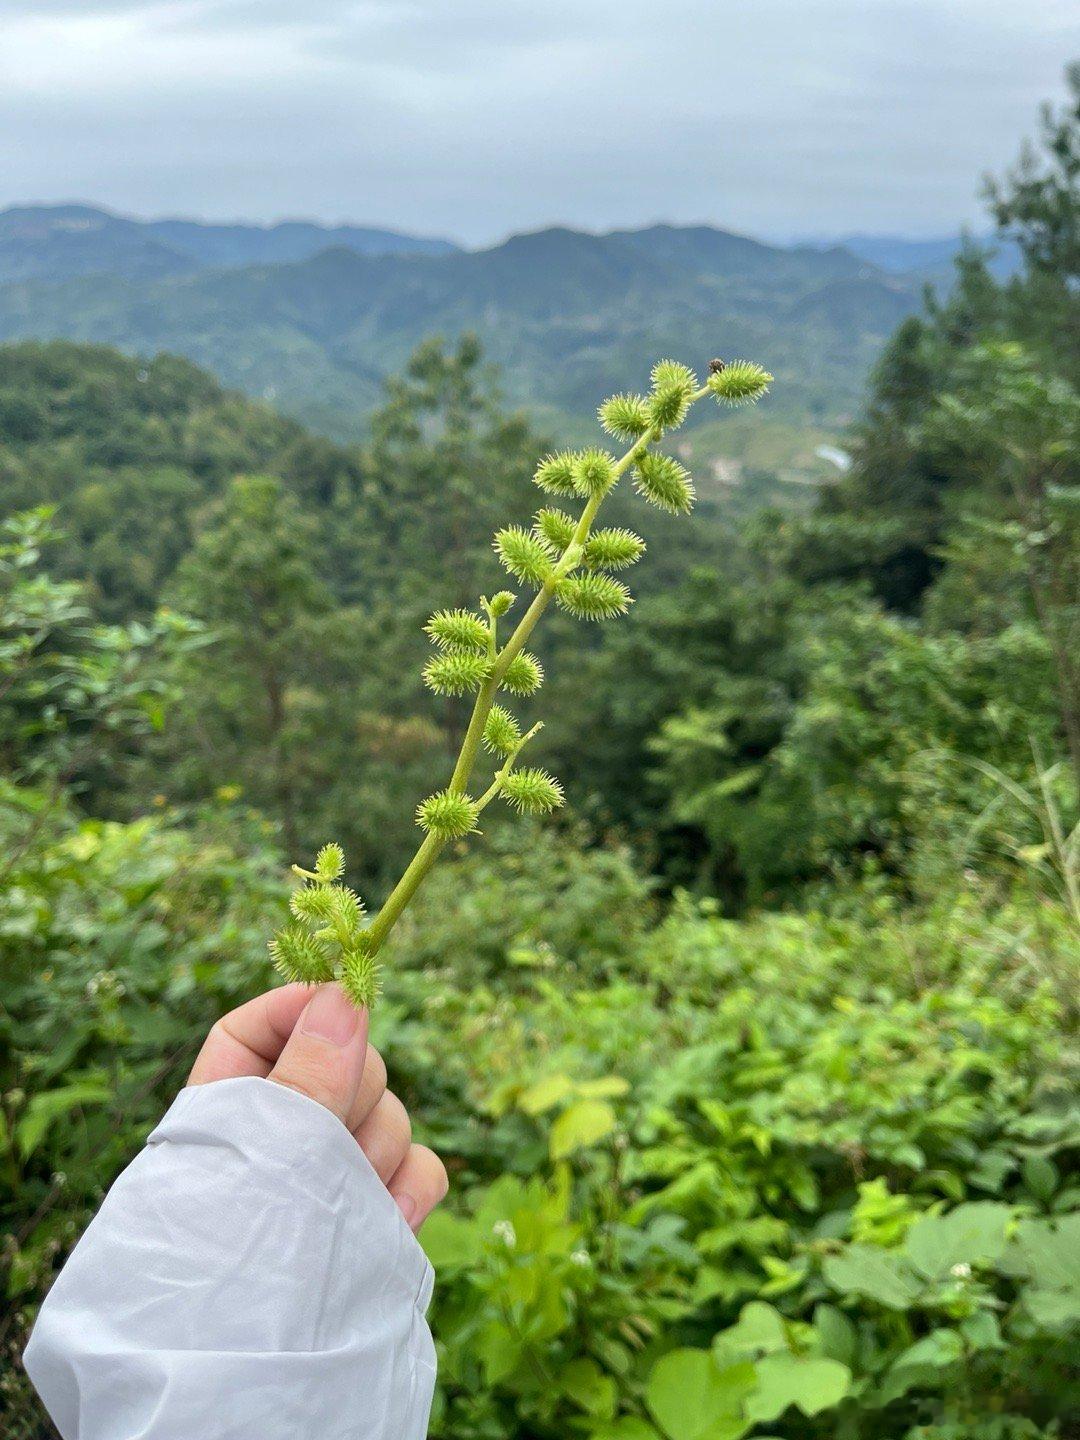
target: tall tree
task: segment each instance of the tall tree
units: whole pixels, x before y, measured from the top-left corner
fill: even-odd
[[[187,790],[198,794],[223,783],[237,784],[253,802],[279,820],[291,849],[299,845],[301,815],[309,782],[303,722],[304,690],[314,663],[327,663],[326,628],[333,615],[333,596],[318,574],[314,530],[300,506],[276,477],[244,476],[234,481],[221,501],[209,511],[195,545],[178,570],[171,597],[178,608],[205,624],[207,644],[184,664],[183,701],[174,728],[175,757]]]

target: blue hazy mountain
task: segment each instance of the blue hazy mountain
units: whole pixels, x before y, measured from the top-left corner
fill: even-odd
[[[818,246],[838,246],[891,274],[947,281],[956,258],[966,244],[971,244],[988,254],[990,271],[999,278],[1006,278],[1016,272],[1020,265],[1020,255],[1017,246],[991,235],[968,237],[958,234],[952,236],[923,239],[913,239],[896,236],[855,233],[817,242]]]
[[[87,205],[17,206],[0,212],[0,282],[29,279],[62,280],[89,274],[116,274],[140,278],[188,273],[200,269],[302,261],[335,246],[365,255],[450,253],[457,248],[451,241],[417,237],[393,231],[348,225],[331,227],[303,221],[287,221],[267,226],[247,224],[212,224],[186,219],[140,221]]]
[[[841,247],[775,246],[711,227],[655,226],[596,235],[559,226],[521,235],[480,251],[350,227],[334,232],[315,225],[205,226],[189,221],[134,222],[81,206],[0,215],[0,276],[6,259],[8,282],[0,285],[0,340],[60,338],[106,343],[138,355],[169,351],[187,356],[228,382],[338,436],[358,433],[387,376],[429,335],[475,331],[502,370],[509,399],[555,417],[587,414],[605,392],[641,384],[653,358],[670,353],[703,365],[713,355],[750,355],[769,365],[780,381],[771,407],[778,416],[832,423],[854,407],[867,370],[899,319],[918,305],[918,287]]]

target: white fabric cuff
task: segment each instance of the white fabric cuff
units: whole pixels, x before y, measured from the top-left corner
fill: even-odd
[[[435,1352],[424,1316],[434,1283],[431,1267],[386,1189],[349,1132],[329,1111],[291,1089],[260,1078],[239,1078],[185,1089],[113,1187],[41,1307],[24,1363],[64,1440],[424,1440],[435,1379]]]

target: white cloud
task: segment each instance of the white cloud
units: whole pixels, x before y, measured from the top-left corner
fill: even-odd
[[[764,234],[868,229],[931,233],[978,219],[978,176],[1010,161],[1040,99],[1057,91],[1063,65],[1080,46],[1080,24],[1065,0],[1024,8],[999,0],[725,0],[666,8],[641,0],[450,0],[7,0],[0,61],[0,202],[81,197],[139,213],[188,212],[220,217],[302,214],[391,224],[478,240],[556,220],[598,228],[660,219],[710,221]]]

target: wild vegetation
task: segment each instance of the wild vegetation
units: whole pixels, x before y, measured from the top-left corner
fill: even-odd
[[[61,214],[56,234],[43,212],[31,232],[18,214],[0,217],[0,341],[64,338],[105,343],[139,355],[167,350],[205,366],[226,381],[338,439],[361,439],[386,379],[404,368],[413,349],[433,333],[475,332],[501,371],[510,398],[542,414],[559,443],[585,443],[592,414],[605,393],[635,387],[657,357],[672,354],[706,361],[719,347],[728,355],[769,354],[780,383],[767,422],[782,435],[786,424],[837,426],[856,406],[869,367],[896,323],[919,306],[920,281],[890,275],[844,249],[782,248],[711,228],[661,226],[595,235],[558,227],[517,236],[484,251],[364,253],[346,237],[276,249],[266,232],[226,237],[189,226],[179,253],[160,229],[121,221],[82,222],[74,235]]]
[[[451,1199],[422,1234],[440,1275],[434,1315],[441,1365],[434,1440],[805,1440],[1070,1440],[1080,1404],[1073,1339],[1080,1319],[1080,1117],[1076,1109],[1080,899],[1078,726],[1080,72],[1072,110],[1045,118],[1044,146],[991,195],[997,218],[1025,256],[1021,274],[1000,282],[974,252],[962,258],[954,286],[892,336],[851,439],[852,470],[807,509],[773,508],[732,518],[705,485],[692,527],[651,511],[633,616],[592,634],[558,613],[536,647],[550,681],[529,760],[558,772],[571,803],[542,824],[486,811],[484,846],[448,837],[443,858],[394,929],[374,1029],[394,1083],[452,1169]],[[500,404],[474,341],[425,344],[391,384],[362,447],[345,451],[232,394],[182,360],[135,361],[75,344],[23,345],[0,352],[0,471],[10,512],[0,549],[0,970],[0,1214],[6,1289],[0,1411],[12,1440],[50,1435],[16,1362],[38,1301],[109,1184],[169,1102],[212,1018],[274,978],[265,937],[287,922],[287,862],[336,835],[349,857],[348,881],[383,899],[415,844],[414,805],[443,786],[469,728],[468,707],[417,692],[431,613],[465,608],[501,583],[488,535],[515,515],[542,439]],[[607,498],[604,524],[624,528],[634,496]]]

